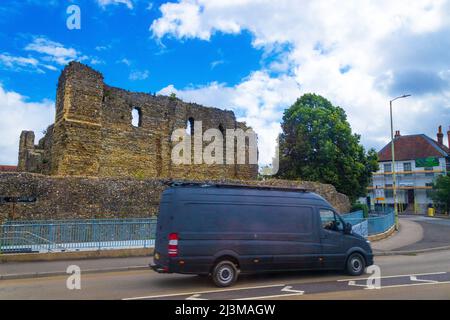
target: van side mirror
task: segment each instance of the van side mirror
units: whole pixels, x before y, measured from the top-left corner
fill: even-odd
[[[347,234],[351,234],[352,230],[352,226],[351,223],[345,223],[344,228],[344,233]]]

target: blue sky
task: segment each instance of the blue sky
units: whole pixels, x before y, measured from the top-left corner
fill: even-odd
[[[56,84],[60,71],[69,60],[77,60],[87,64],[103,73],[107,84],[135,91],[169,94],[173,91],[184,100],[234,110],[239,119],[254,127],[260,138],[260,152],[262,163],[270,162],[283,111],[305,92],[320,93],[345,109],[353,130],[362,135],[362,143],[367,147],[381,148],[389,138],[388,100],[399,94],[409,93],[414,95],[407,100],[396,102],[395,127],[404,134],[425,133],[435,139],[437,125],[443,125],[445,132],[450,124],[450,37],[450,1],[422,1],[411,4],[407,1],[349,1],[332,6],[329,1],[261,0],[182,0],[173,2],[137,0],[3,0],[0,5],[0,137],[0,164],[15,164],[17,160],[18,139],[21,130],[35,130],[38,139],[46,127],[53,122]],[[67,8],[74,3],[81,9],[81,30],[69,30],[66,26]]]
[[[179,41],[170,38],[155,40],[149,31],[150,22],[159,17],[158,3],[145,1],[135,2],[132,10],[125,5],[110,5],[103,8],[94,1],[57,1],[56,2],[36,1],[10,1],[2,2],[1,19],[1,51],[12,56],[31,57],[38,58],[44,56],[38,52],[26,48],[37,39],[44,39],[61,44],[65,48],[71,48],[77,51],[76,58],[90,65],[103,73],[108,84],[135,91],[156,92],[170,84],[180,88],[216,81],[230,85],[234,85],[252,71],[259,69],[262,56],[261,50],[255,50],[251,45],[251,35],[245,32],[239,35],[220,34],[214,37],[213,41],[207,42],[199,40]],[[37,72],[32,68],[23,68],[18,73],[12,68],[3,68],[0,72],[0,77],[4,86],[26,94],[32,100],[52,99],[55,94],[54,89],[62,63],[49,63],[58,70],[39,69],[46,73]],[[66,9],[70,3],[79,4],[81,11],[81,30],[70,30],[65,26],[68,15]]]

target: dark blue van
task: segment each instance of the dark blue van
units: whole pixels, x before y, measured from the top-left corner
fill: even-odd
[[[217,286],[223,287],[232,285],[236,280],[239,273],[246,273],[320,269],[327,270],[345,270],[351,275],[360,275],[365,271],[365,267],[373,264],[373,254],[369,243],[365,238],[352,233],[350,224],[346,224],[332,206],[322,197],[314,193],[299,189],[287,189],[275,187],[255,187],[235,185],[197,184],[179,184],[166,189],[162,196],[157,225],[153,270],[162,273],[173,273],[210,275]]]

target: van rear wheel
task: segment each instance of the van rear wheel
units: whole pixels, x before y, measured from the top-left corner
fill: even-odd
[[[350,275],[354,276],[358,276],[364,273],[365,269],[365,260],[363,256],[361,254],[357,253],[352,253],[347,260],[346,269],[347,273]]]
[[[235,264],[228,260],[224,260],[217,263],[214,268],[212,272],[212,279],[216,286],[221,287],[226,287],[230,286],[236,282],[238,275],[238,270]]]

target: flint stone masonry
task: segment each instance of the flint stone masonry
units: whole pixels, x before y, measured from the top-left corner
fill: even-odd
[[[71,62],[62,72],[58,82],[55,123],[48,128],[44,137],[39,141],[38,145],[34,145],[35,136],[33,131],[23,131],[20,138],[18,171],[38,173],[57,176],[81,176],[147,178],[178,178],[201,179],[209,178],[220,179],[226,178],[247,180],[257,178],[258,165],[243,164],[185,165],[175,165],[171,160],[171,155],[174,144],[170,139],[174,130],[186,128],[189,120],[202,122],[202,133],[211,128],[224,130],[241,128],[245,131],[250,128],[244,123],[237,121],[233,112],[184,102],[176,98],[164,96],[133,92],[109,86],[104,83],[102,74],[79,62]],[[132,125],[132,110],[137,109],[140,116],[138,128]],[[249,158],[248,140],[244,146],[247,160]],[[203,146],[209,144],[204,141]]]
[[[146,179],[140,180],[131,178],[91,177],[59,177],[28,173],[0,173],[0,197],[35,197],[37,202],[29,203],[18,203],[14,204],[0,201],[0,221],[7,219],[27,220],[34,219],[66,219],[99,218],[148,217],[157,214],[161,194],[167,186],[167,180],[159,179]],[[305,188],[316,192],[326,198],[339,212],[348,212],[350,205],[348,198],[344,195],[337,192],[333,186],[314,182],[277,180],[257,181],[223,180],[203,180],[204,183],[223,183],[242,184]]]

